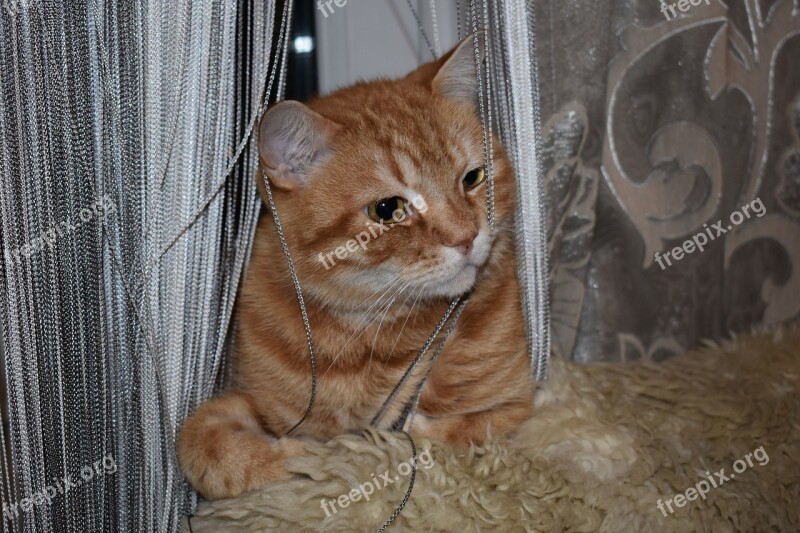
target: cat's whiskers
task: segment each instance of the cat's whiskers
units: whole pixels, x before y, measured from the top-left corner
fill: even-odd
[[[364,311],[356,314],[356,316],[360,316],[359,321],[354,330],[357,332],[364,322],[370,318],[370,311],[378,305],[381,310],[386,302],[381,302],[382,299],[389,294],[391,290],[395,288],[399,284],[405,281],[401,276],[399,276],[384,289],[382,294]],[[345,315],[340,315],[340,320],[342,323],[349,318]]]
[[[361,322],[356,327],[358,328],[368,317],[371,310],[393,289],[399,284],[408,281],[401,275],[400,275],[386,287],[381,295],[363,312],[357,312],[358,308],[365,304],[368,300],[366,300],[352,311],[353,314],[361,315]],[[381,308],[382,308],[385,302],[380,304]]]
[[[386,303],[379,308],[377,312],[372,316],[370,321],[364,326],[356,329],[347,340],[342,348],[333,359],[325,372],[321,377],[324,377],[331,370],[350,342],[364,334],[369,328],[381,315],[384,307],[389,308],[400,293],[396,292]]]
[[[358,334],[359,338],[375,321],[379,317],[384,305],[381,305],[378,312],[372,317],[366,313],[354,331],[331,362],[326,371],[322,377],[326,375],[335,364],[335,363],[350,343]],[[385,304],[387,308],[393,303],[396,297],[411,283],[401,277],[389,287],[397,285],[397,281],[401,280],[404,282],[400,291],[396,291],[392,298],[389,299]],[[362,327],[361,325],[370,318],[369,323]],[[390,290],[388,287],[384,294]],[[375,303],[370,308],[374,307]]]
[[[384,292],[376,299],[365,312],[366,313],[379,302],[392,286],[401,280],[402,276],[399,275],[390,282],[388,286],[381,287],[376,290],[365,299],[353,308],[351,312],[355,312],[360,308],[367,304],[375,295],[382,291]],[[319,331],[325,331],[337,325],[342,325],[347,318],[345,314],[333,312],[331,314],[332,319],[329,324],[319,329]]]
[[[368,367],[367,372],[369,374],[371,369],[372,363],[372,356],[374,349],[375,344],[380,327],[379,327],[374,339],[373,340],[370,356],[368,363]],[[409,294],[404,301],[402,305],[404,306],[411,294],[410,292]],[[388,312],[388,308],[387,306],[386,312]],[[384,316],[385,318],[385,313]]]
[[[408,314],[405,320],[391,349],[388,354],[384,359],[386,362],[392,356],[397,345],[399,341],[403,331],[409,320],[411,316],[414,312],[415,307],[420,300],[420,298],[424,290],[424,287],[420,287],[417,291],[414,301]],[[416,322],[416,315],[415,317],[415,324]]]
[[[369,365],[371,366],[372,357],[374,352],[375,347],[381,327],[392,305],[396,299],[401,294],[411,285],[412,281],[408,281],[400,290],[395,297],[386,308],[376,330],[371,347],[369,361]],[[402,305],[404,306],[410,295],[411,295],[411,291]]]
[[[414,281],[405,276],[401,273],[394,279],[390,285],[390,287],[398,281]],[[367,303],[378,291],[383,290],[379,288],[370,296],[354,308],[354,311],[358,310],[361,307]]]

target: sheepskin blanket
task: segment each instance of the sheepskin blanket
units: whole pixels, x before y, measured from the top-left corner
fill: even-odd
[[[649,532],[800,531],[800,328],[796,326],[745,336],[676,357],[663,363],[603,364],[579,365],[553,360],[550,380],[537,392],[535,414],[512,438],[493,438],[461,455],[436,442],[417,440],[418,452],[430,451],[424,464],[420,459],[411,499],[388,531],[645,531]],[[286,531],[376,531],[402,500],[408,487],[410,446],[404,436],[370,430],[360,435],[345,435],[314,447],[308,456],[291,460],[289,467],[298,477],[231,500],[202,503],[190,523],[193,532]]]

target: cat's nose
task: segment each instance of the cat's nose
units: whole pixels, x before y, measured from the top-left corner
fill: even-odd
[[[466,257],[471,252],[476,238],[478,233],[475,231],[465,235],[461,235],[454,239],[452,243],[447,243],[446,246],[454,249]]]

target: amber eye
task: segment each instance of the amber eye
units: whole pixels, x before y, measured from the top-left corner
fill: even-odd
[[[402,198],[395,196],[396,197],[385,198],[372,203],[367,208],[368,214],[374,221],[385,224],[392,224],[403,221],[406,215],[406,201]]]
[[[471,171],[466,174],[462,181],[463,182],[464,190],[467,191],[475,188],[485,181],[485,177],[486,177],[484,168],[479,168]]]

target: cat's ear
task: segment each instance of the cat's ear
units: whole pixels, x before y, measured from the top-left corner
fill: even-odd
[[[478,62],[482,67],[486,59],[485,50],[486,31],[480,31],[464,39],[450,54],[436,74],[431,86],[434,93],[453,99],[469,102],[477,106],[479,102],[479,91],[478,72],[476,68],[476,46],[478,51]]]
[[[282,101],[275,105],[262,117],[259,127],[258,145],[260,158],[264,172],[275,187],[285,190],[297,190],[305,186],[313,166],[331,152],[330,148],[333,137],[340,126],[334,122],[327,119],[297,101]]]

